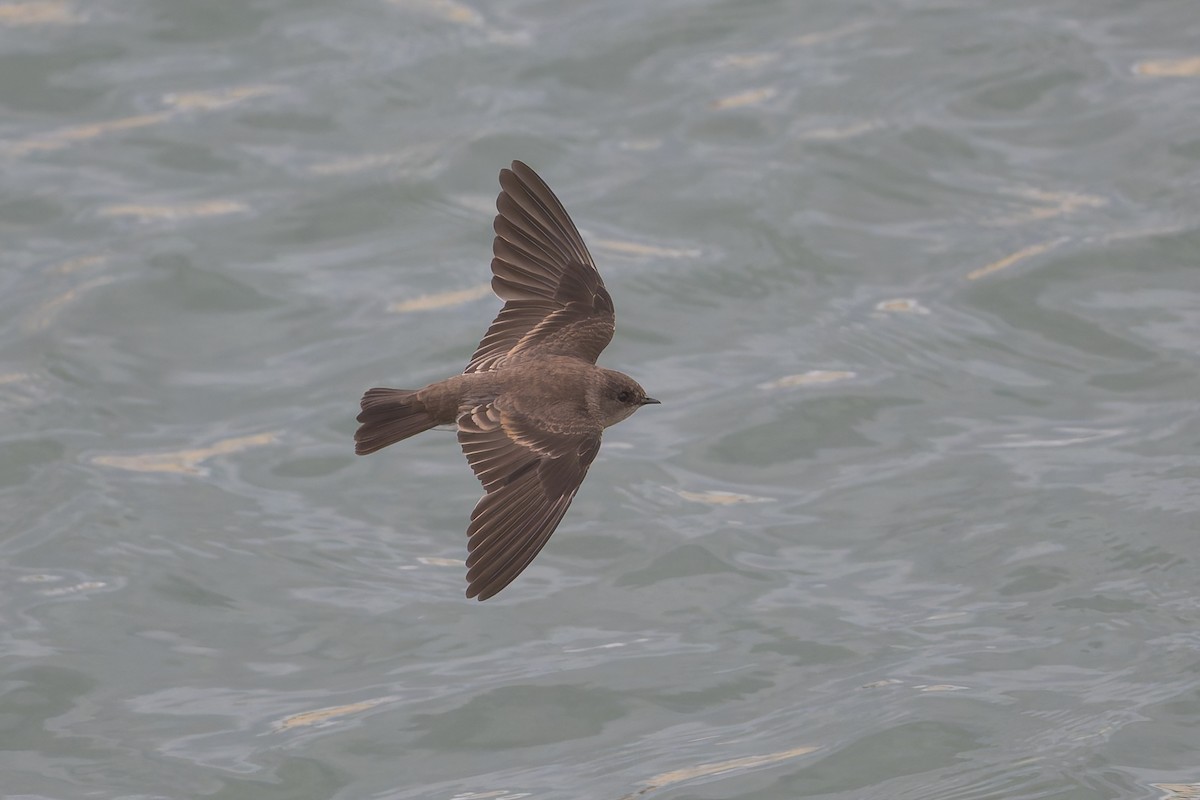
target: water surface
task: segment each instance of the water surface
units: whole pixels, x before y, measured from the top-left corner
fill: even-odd
[[[0,672],[0,796],[18,798],[887,798],[990,800],[1192,797],[1200,793],[1200,590],[1196,581],[1200,510],[1200,199],[1200,19],[1191,3],[752,2],[462,3],[451,1],[68,3],[0,3]],[[485,605],[463,599],[464,527],[479,490],[450,433],[431,433],[365,460],[351,454],[358,395],[371,385],[417,386],[460,370],[499,304],[486,290],[496,172],[515,157],[533,164],[557,191],[587,237],[618,310],[618,334],[600,363],[631,373],[663,402],[614,429],[554,540],[516,584]]]

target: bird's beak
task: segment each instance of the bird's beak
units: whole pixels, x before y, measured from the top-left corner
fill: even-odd
[[[661,404],[661,401],[653,398],[647,397],[642,400],[641,405],[654,404]]]

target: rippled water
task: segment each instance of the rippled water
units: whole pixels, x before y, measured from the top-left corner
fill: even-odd
[[[0,3],[0,719],[0,796],[19,798],[899,798],[981,800],[1200,797],[1200,376],[1200,14],[1192,3],[793,3],[241,2],[75,3]],[[534,566],[501,596],[483,605],[463,599],[464,526],[479,492],[451,433],[431,433],[364,460],[351,455],[358,394],[372,384],[417,385],[460,370],[499,304],[485,289],[497,171],[515,157],[533,163],[565,201],[590,243],[618,308],[618,334],[601,363],[633,374],[663,403],[614,428],[570,514]]]

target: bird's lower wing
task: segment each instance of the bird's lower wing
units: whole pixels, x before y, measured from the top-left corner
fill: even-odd
[[[495,595],[515,579],[531,562],[547,542],[566,512],[574,496],[575,491],[554,499],[547,498],[536,471],[530,471],[503,488],[483,496],[472,513],[472,520],[468,529],[467,596],[485,600]]]
[[[561,435],[532,428],[528,419],[502,411],[488,403],[461,414],[458,421],[458,438],[472,468],[487,492],[473,510],[468,531],[467,596],[485,600],[499,592],[523,571],[543,547],[567,511],[599,447],[599,433]]]

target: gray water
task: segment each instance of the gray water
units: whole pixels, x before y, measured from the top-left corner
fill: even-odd
[[[0,790],[3,798],[599,798],[889,798],[984,800],[1200,797],[1200,11],[1194,2],[548,2],[438,0],[66,2],[0,3]],[[516,157],[532,164],[558,192],[588,240],[618,309],[618,333],[600,363],[632,374],[663,402],[612,429],[569,515],[533,567],[485,605],[464,599],[465,524],[480,492],[451,433],[430,433],[365,459],[351,453],[358,395],[370,385],[416,386],[461,370],[499,304],[486,290],[497,171]]]

